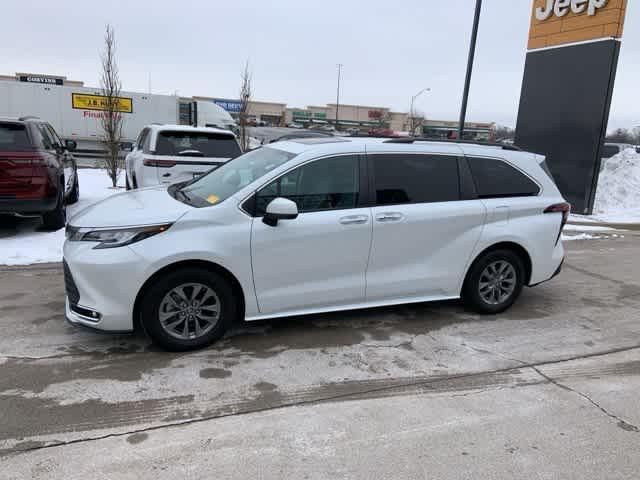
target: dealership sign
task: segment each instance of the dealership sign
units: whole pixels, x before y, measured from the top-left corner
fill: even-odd
[[[36,83],[48,85],[55,85],[60,86],[64,84],[63,78],[59,78],[39,76],[23,75],[18,78],[20,82],[32,83]]]
[[[606,6],[608,0],[546,0],[546,5],[543,7],[536,7],[536,19],[540,21],[544,21],[548,19],[553,15],[560,18],[571,12],[575,14],[581,14],[586,11],[589,16],[594,16],[598,10]]]

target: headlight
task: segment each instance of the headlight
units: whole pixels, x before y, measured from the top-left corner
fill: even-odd
[[[129,245],[166,231],[172,224],[162,224],[150,226],[121,228],[115,229],[100,229],[80,228],[69,226],[66,229],[66,236],[68,241],[77,241],[98,242],[94,249],[114,248]]]

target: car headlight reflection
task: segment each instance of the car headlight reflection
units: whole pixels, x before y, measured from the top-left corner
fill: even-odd
[[[166,231],[172,224],[163,224],[158,225],[109,229],[101,229],[79,228],[71,226],[67,226],[66,231],[66,236],[68,241],[98,242],[94,249],[116,248],[132,244]]]

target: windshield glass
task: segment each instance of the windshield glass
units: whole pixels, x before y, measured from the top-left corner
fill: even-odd
[[[234,158],[241,154],[239,146],[235,138],[230,135],[205,132],[164,131],[159,133],[155,150],[155,155],[182,156],[192,156],[226,158]]]
[[[293,158],[295,154],[272,148],[263,147],[249,152],[226,163],[195,181],[187,185],[180,190],[186,197],[192,200],[194,204],[206,206],[217,204],[225,200],[246,186]]]

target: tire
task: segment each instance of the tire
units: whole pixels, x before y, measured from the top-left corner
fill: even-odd
[[[144,329],[154,343],[163,349],[170,351],[185,351],[203,348],[210,345],[221,338],[230,325],[235,321],[238,313],[232,288],[223,277],[213,272],[199,268],[187,267],[169,273],[157,279],[143,297],[140,310]],[[203,304],[184,307],[185,299]],[[210,319],[208,325],[206,317],[213,317],[218,312],[217,320]],[[196,331],[196,322],[202,330],[199,336]],[[181,318],[178,308],[185,308]],[[202,287],[209,288],[208,292],[201,290]],[[161,321],[162,312],[165,325]],[[181,301],[180,297],[179,290],[183,296]],[[185,322],[187,330],[185,334]]]
[[[77,171],[76,172],[74,186],[67,199],[67,205],[69,205],[77,203],[79,199],[79,181]]]
[[[64,227],[66,223],[66,207],[64,197],[64,182],[61,182],[59,186],[58,200],[56,207],[53,211],[44,213],[42,217],[44,228],[48,230],[58,230]]]
[[[498,314],[510,308],[519,296],[524,285],[525,275],[525,269],[523,261],[520,255],[512,250],[495,250],[487,253],[475,261],[468,273],[463,287],[462,296],[464,302],[471,309],[480,314]]]

